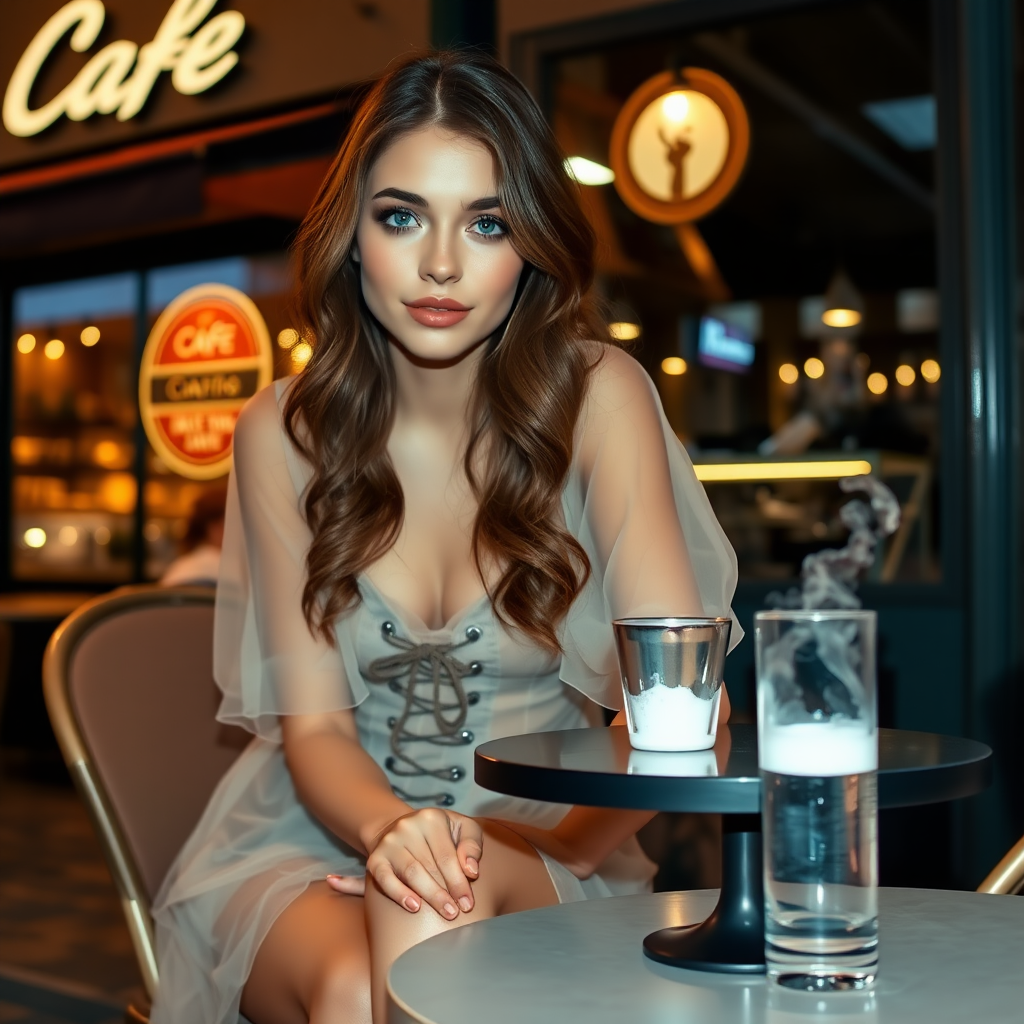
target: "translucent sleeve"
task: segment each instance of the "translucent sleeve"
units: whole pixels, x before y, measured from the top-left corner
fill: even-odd
[[[279,715],[320,713],[352,707],[366,697],[367,689],[359,673],[346,617],[337,623],[335,647],[310,633],[302,612],[301,597],[306,576],[305,559],[312,538],[300,507],[300,497],[309,472],[284,432],[280,404],[285,382],[277,382],[255,396],[245,407],[236,426],[216,606],[214,640],[214,676],[223,694],[218,719],[243,727],[266,739],[280,742]]]
[[[605,707],[621,709],[622,699],[611,621],[616,618],[644,616],[732,616],[731,648],[744,636],[730,608],[737,580],[737,558],[714,514],[686,452],[666,420],[654,384],[638,364],[626,354],[610,348],[593,375],[590,394],[582,415],[573,467],[563,501],[567,527],[583,546],[591,563],[591,577],[563,622],[561,679]]]

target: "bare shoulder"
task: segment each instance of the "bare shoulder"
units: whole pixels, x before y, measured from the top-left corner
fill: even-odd
[[[633,446],[638,436],[654,436],[660,432],[658,399],[652,381],[641,365],[629,354],[611,345],[595,345],[595,363],[590,377],[587,396],[581,411],[578,438],[581,470],[588,475],[599,450],[609,441],[616,445],[628,444]]]
[[[291,377],[280,381],[274,381],[251,398],[242,409],[234,433],[234,447],[240,452],[251,449],[261,449],[266,453],[273,451],[272,444],[279,444],[284,431],[283,420],[284,404],[289,390],[295,378]]]
[[[596,425],[600,421],[636,415],[648,416],[656,411],[656,398],[651,379],[641,365],[631,356],[620,348],[603,344],[595,354],[596,360],[590,379],[584,413],[587,426]]]

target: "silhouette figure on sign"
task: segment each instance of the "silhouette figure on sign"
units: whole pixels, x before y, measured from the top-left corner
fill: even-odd
[[[666,136],[663,129],[659,128],[659,137],[666,148],[666,158],[672,168],[673,173],[672,177],[671,192],[673,201],[682,201],[684,197],[684,162],[685,158],[692,148],[692,143],[682,134],[670,141]]]

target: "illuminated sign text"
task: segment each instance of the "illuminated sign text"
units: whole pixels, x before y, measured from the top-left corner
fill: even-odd
[[[2,112],[4,127],[13,135],[26,138],[40,133],[63,115],[78,122],[97,114],[114,114],[120,122],[129,120],[142,110],[162,72],[170,72],[173,86],[182,95],[200,94],[224,78],[238,64],[238,55],[233,49],[245,30],[244,16],[236,11],[224,11],[202,24],[218,0],[174,0],[153,40],[141,46],[127,40],[114,41],[100,49],[58,94],[40,107],[31,108],[30,95],[42,68],[61,40],[70,32],[69,48],[83,54],[95,43],[107,14],[102,0],[72,0],[55,13],[37,33],[19,60],[5,93]]]

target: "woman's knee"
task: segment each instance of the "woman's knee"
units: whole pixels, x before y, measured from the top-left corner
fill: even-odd
[[[308,1008],[310,1018],[315,1020],[347,1022],[370,1021],[371,989],[370,960],[365,944],[360,948],[352,945],[336,948],[322,959],[313,987]]]

